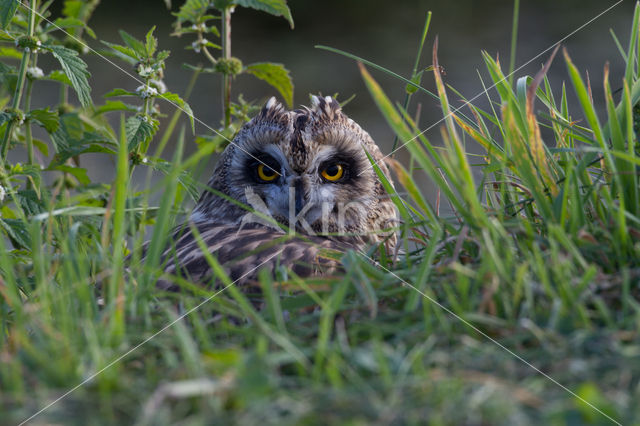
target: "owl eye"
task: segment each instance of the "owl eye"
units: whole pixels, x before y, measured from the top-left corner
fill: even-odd
[[[264,164],[259,164],[257,167],[257,174],[260,180],[264,182],[270,182],[275,180],[279,175],[273,168],[269,166],[265,166]]]
[[[344,175],[344,167],[340,164],[332,164],[324,168],[321,172],[321,176],[327,181],[332,182],[336,182],[340,180]]]

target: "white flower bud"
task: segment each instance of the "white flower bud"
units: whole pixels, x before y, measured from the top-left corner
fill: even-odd
[[[142,65],[138,67],[138,71],[137,71],[140,76],[145,77],[145,78],[150,76],[154,73],[154,69],[153,68],[149,66],[144,66]]]
[[[145,85],[141,85],[136,89],[136,93],[142,98],[144,99],[158,95],[158,91],[156,88]]]
[[[44,77],[44,73],[42,69],[38,67],[28,67],[27,70],[27,76],[32,79],[37,79],[42,78]]]
[[[160,94],[165,93],[167,90],[165,83],[161,80],[152,79],[148,81],[151,88],[156,88]]]

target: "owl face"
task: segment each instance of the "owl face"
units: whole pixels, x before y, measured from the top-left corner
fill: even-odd
[[[367,157],[367,151],[374,160],[383,158],[380,151],[368,134],[342,112],[338,103],[332,98],[313,97],[311,107],[289,112],[272,97],[257,116],[244,126],[225,151],[209,183],[211,187],[297,231],[309,234],[367,234],[392,226],[396,213]],[[237,211],[238,207],[214,194],[204,192],[191,220],[248,221],[247,211]],[[386,167],[381,163],[382,170],[388,175]]]

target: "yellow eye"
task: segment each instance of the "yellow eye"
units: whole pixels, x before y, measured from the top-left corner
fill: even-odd
[[[339,164],[334,164],[327,167],[321,172],[321,176],[326,180],[331,182],[335,182],[339,180],[343,177],[344,173],[344,167]]]
[[[269,182],[274,181],[279,175],[274,169],[270,167],[263,164],[259,164],[258,166],[257,173],[258,171],[258,176],[262,181]]]

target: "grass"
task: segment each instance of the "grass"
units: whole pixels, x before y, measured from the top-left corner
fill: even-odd
[[[496,59],[484,53],[491,104],[487,111],[470,103],[459,110],[448,101],[455,89],[445,85],[439,73],[436,40],[428,72],[414,70],[405,102],[394,104],[362,64],[362,78],[385,119],[412,155],[409,168],[392,161],[401,195],[395,197],[403,222],[398,231],[403,252],[393,260],[373,248],[367,253],[347,252],[343,257],[344,275],[303,280],[284,272],[277,278],[261,273],[264,302],[260,310],[232,284],[224,291],[196,287],[181,293],[164,293],[153,287],[168,229],[180,220],[190,189],[181,179],[217,148],[207,144],[190,158],[180,158],[184,132],[166,174],[157,208],[149,205],[153,189],[135,193],[130,179],[132,168],[143,166],[132,154],[131,124],[143,125],[123,117],[106,145],[117,160],[116,180],[105,188],[88,185],[43,187],[36,205],[16,182],[15,168],[4,167],[5,189],[12,190],[3,207],[3,224],[7,237],[0,239],[0,401],[1,423],[16,424],[37,413],[34,423],[95,424],[323,423],[534,424],[640,424],[640,221],[638,136],[640,81],[638,33],[640,10],[637,6],[627,48],[621,52],[626,65],[624,78],[605,76],[606,116],[599,115],[590,95],[590,86],[564,51],[556,56],[566,66],[570,81],[554,94],[544,72],[512,82]],[[444,118],[439,146],[428,139],[414,123],[408,110],[410,96],[432,72]],[[434,181],[453,212],[447,216],[420,193],[418,182],[426,177]],[[140,250],[148,223],[154,223],[146,263],[140,265]],[[471,143],[486,150],[472,165],[466,152]],[[582,109],[569,112],[567,93],[574,90]],[[209,261],[224,285],[230,284],[212,256]],[[143,156],[149,141],[141,138],[132,153]],[[79,175],[68,164],[59,170],[66,177]],[[124,255],[130,252],[132,257],[124,274]],[[144,110],[154,110],[147,98]],[[427,36],[428,19],[421,44]]]

